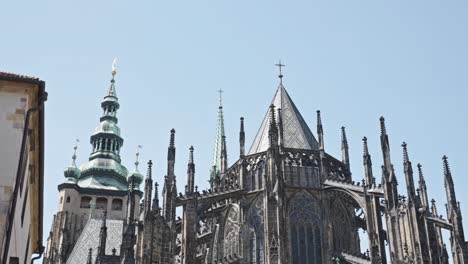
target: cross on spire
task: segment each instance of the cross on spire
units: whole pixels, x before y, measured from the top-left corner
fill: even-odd
[[[225,91],[221,89],[220,88],[217,92],[219,93],[219,107],[222,107],[222,93]]]
[[[277,66],[279,69],[279,73],[278,77],[280,78],[280,82],[282,82],[283,75],[282,72],[282,67],[285,67],[285,65],[281,63],[281,60],[278,61],[280,62],[274,65]]]

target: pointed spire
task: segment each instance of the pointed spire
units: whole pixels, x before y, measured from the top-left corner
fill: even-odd
[[[382,149],[383,160],[384,164],[385,172],[386,177],[390,177],[386,180],[391,183],[392,177],[392,162],[390,158],[390,145],[388,141],[387,128],[386,130],[385,123],[385,119],[382,115],[380,118],[380,142]]]
[[[427,189],[423,173],[422,168],[422,166],[419,162],[417,165],[419,177],[419,187],[421,200],[422,204],[424,207],[429,208],[429,203],[428,198]]]
[[[159,185],[158,182],[155,182],[154,189],[155,187],[155,192],[153,202],[153,206],[152,210],[158,213],[159,213],[160,209],[159,200],[159,193],[158,189]]]
[[[411,164],[411,160],[410,162],[407,147],[407,145],[404,141],[402,145],[403,149],[403,154],[404,168],[406,181],[407,191],[409,201],[413,201],[414,202],[416,196],[414,182],[412,165]]]
[[[324,150],[324,140],[323,129],[321,117],[321,113],[320,110],[317,110],[317,133],[319,142],[319,148],[320,150]]]
[[[349,172],[350,169],[349,152],[348,140],[347,139],[345,128],[343,125],[341,128],[341,140],[342,146],[341,144],[342,154],[342,161],[346,166]]]
[[[194,149],[192,145],[189,149],[189,158],[187,174],[188,179],[187,180],[187,192],[189,193],[193,193],[194,191],[194,186],[195,167],[193,155]]]
[[[153,164],[151,160],[149,160],[147,165],[148,165],[147,171],[147,175],[145,181],[145,188],[144,209],[144,213],[145,217],[148,217],[149,215],[150,210],[151,206],[152,186],[153,182],[152,177],[152,168]]]
[[[224,122],[223,112],[222,99],[222,93],[225,91],[221,90],[218,90],[219,94],[219,102],[217,122],[216,136],[214,148],[212,168],[210,175],[210,182],[212,186],[215,183],[216,179],[220,177],[222,164],[223,146],[223,137],[225,137]]]
[[[449,207],[449,210],[456,210],[458,206],[455,191],[454,183],[450,169],[448,159],[446,155],[444,155],[442,159],[443,159],[444,172],[445,178],[445,186],[447,198],[447,202]]]
[[[367,137],[365,137],[361,140],[363,140],[363,161],[365,169],[365,179],[368,186],[371,186],[375,184],[373,176],[372,167],[371,155],[369,153],[368,148]]]
[[[175,129],[171,129],[170,134],[170,140],[168,149],[167,164],[167,176],[171,178],[172,178],[174,174],[175,158],[176,149],[175,146]]]
[[[269,136],[269,147],[272,148],[276,147],[278,144],[278,131],[275,114],[275,106],[276,105],[272,104],[270,106],[270,118],[268,134]]]
[[[245,138],[244,123],[244,119],[242,116],[240,119],[240,130],[239,134],[240,152],[240,158],[243,158],[245,155]]]
[[[92,160],[97,158],[108,159],[112,159],[120,163],[120,150],[123,144],[123,140],[120,135],[120,129],[118,126],[117,112],[120,106],[117,98],[115,84],[115,77],[116,73],[115,66],[115,60],[112,67],[112,77],[110,86],[101,103],[101,107],[104,112],[100,118],[100,124],[96,129],[90,140],[92,147],[92,151],[89,160]]]
[[[315,137],[289,95],[283,85],[280,84],[277,88],[274,96],[271,102],[275,107],[277,109],[281,109],[281,113],[277,120],[278,122],[281,116],[283,123],[283,148],[299,149],[306,150],[318,150],[318,143]],[[271,118],[271,111],[269,107],[265,114],[262,122],[248,153],[249,155],[267,151],[270,146],[269,133]]]

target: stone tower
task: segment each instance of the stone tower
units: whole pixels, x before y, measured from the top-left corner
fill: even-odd
[[[116,70],[113,66],[112,77],[108,90],[101,103],[102,113],[99,124],[90,138],[91,150],[88,162],[78,167],[76,163],[76,145],[71,165],[64,170],[65,181],[58,186],[59,194],[58,212],[54,217],[52,228],[47,243],[46,255],[44,259],[44,263],[82,263],[81,254],[88,255],[89,248],[97,248],[92,253],[92,260],[96,259],[98,253],[97,244],[98,239],[91,239],[94,234],[100,234],[101,218],[105,215],[107,226],[108,239],[107,248],[100,250],[111,254],[113,247],[119,255],[120,251],[121,234],[116,241],[114,232],[122,233],[121,228],[133,222],[133,218],[128,218],[129,212],[133,211],[135,216],[139,215],[139,202],[143,192],[138,189],[144,177],[138,172],[138,160],[133,173],[129,173],[126,167],[121,163],[120,152],[124,141],[120,134],[118,123],[117,112],[120,106],[116,92],[115,81]],[[100,241],[106,246],[105,241]]]

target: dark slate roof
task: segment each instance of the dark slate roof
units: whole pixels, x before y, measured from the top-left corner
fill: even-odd
[[[286,148],[300,149],[313,150],[318,149],[318,143],[305,121],[282,84],[280,84],[276,92],[272,102],[276,110],[281,107],[281,111],[283,126],[283,146]],[[265,151],[268,149],[269,145],[268,133],[269,129],[269,109],[266,114],[258,132],[250,149],[249,155]]]
[[[100,230],[102,223],[102,219],[90,219],[83,230],[68,259],[66,264],[81,264],[85,263],[88,257],[89,248],[93,248],[92,254],[93,264],[96,258],[99,239]],[[122,242],[123,224],[123,220],[107,220],[106,222],[107,228],[106,255],[112,255],[112,249],[115,248],[116,250],[116,255],[119,256],[120,254],[120,249]]]

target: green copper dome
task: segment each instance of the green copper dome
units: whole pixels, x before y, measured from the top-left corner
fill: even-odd
[[[120,129],[118,126],[117,111],[120,107],[117,96],[114,77],[116,73],[114,68],[112,72],[112,77],[109,88],[101,103],[102,113],[99,124],[90,138],[90,143],[92,147],[88,162],[84,163],[79,169],[74,165],[66,168],[65,173],[68,182],[74,182],[82,188],[100,189],[125,191],[128,190],[128,171],[126,167],[121,164],[120,151],[124,141],[120,134]],[[139,185],[143,179],[143,175],[133,173],[134,183]]]

